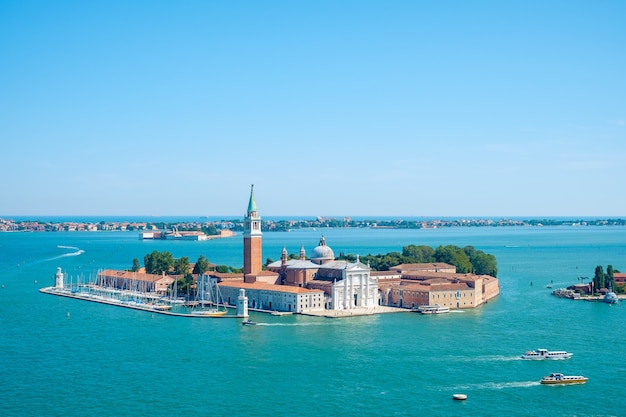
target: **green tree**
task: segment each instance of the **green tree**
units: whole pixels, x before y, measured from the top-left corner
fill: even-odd
[[[210,270],[211,265],[209,261],[204,255],[200,255],[197,261],[196,262],[193,270],[193,274],[201,275]]]
[[[432,247],[423,245],[419,246],[415,245],[410,245],[403,247],[402,255],[407,258],[408,258],[406,263],[424,263],[433,262],[434,260],[435,251]]]
[[[613,265],[608,265],[607,268],[605,276],[605,283],[607,288],[612,289],[615,287],[614,284],[614,270],[612,266]]]
[[[134,258],[133,261],[133,265],[131,270],[134,272],[138,272],[140,269],[140,263],[138,258]]]
[[[174,262],[174,274],[177,275],[181,275],[186,278],[191,275],[190,269],[190,265],[188,257],[183,257],[176,259]]]
[[[169,273],[174,266],[174,259],[172,254],[168,251],[162,252],[154,251],[144,257],[144,264],[147,273],[159,275],[163,273]]]
[[[447,263],[456,266],[458,273],[467,273],[472,272],[472,265],[466,253],[460,248],[456,246],[452,245],[448,245],[444,247],[440,245],[435,251],[435,261],[440,262]]]
[[[397,252],[391,252],[382,256],[378,261],[378,270],[388,270],[392,267],[399,264],[403,263],[403,258],[401,253]]]
[[[603,267],[600,265],[598,265],[595,270],[593,281],[596,292],[602,288],[605,288],[605,276],[603,271]]]
[[[201,231],[210,236],[217,235],[220,233],[214,225],[204,225],[201,227]]]
[[[472,266],[472,273],[479,275],[489,275],[497,278],[497,262],[495,256],[486,253],[480,250],[476,250],[473,246],[467,246],[462,249],[468,257]]]

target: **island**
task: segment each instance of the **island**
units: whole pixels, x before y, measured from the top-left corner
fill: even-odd
[[[134,260],[130,271],[105,270],[98,273],[95,282],[83,283],[68,288],[58,270],[54,285],[41,290],[49,294],[68,296],[119,305],[152,310],[169,314],[181,305],[179,314],[194,316],[213,317],[197,314],[196,307],[209,303],[214,307],[239,305],[236,316],[245,315],[248,309],[267,312],[294,313],[330,317],[344,317],[382,313],[412,311],[422,306],[436,305],[450,310],[476,308],[498,296],[500,291],[495,257],[469,246],[462,248],[450,245],[434,248],[412,245],[403,248],[403,254],[377,256],[343,255],[338,259],[322,234],[317,246],[308,253],[303,245],[297,255],[290,255],[284,246],[278,261],[267,260],[263,265],[262,224],[252,187],[246,216],[243,223],[243,268],[239,270],[213,268],[203,256],[192,266],[186,256],[175,260],[169,252],[154,252],[144,257],[144,268],[140,267],[138,258]],[[187,293],[182,299],[178,295],[180,290]],[[220,295],[208,298],[207,293]]]

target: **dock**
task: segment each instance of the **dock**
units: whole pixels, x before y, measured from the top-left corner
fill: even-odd
[[[228,315],[216,316],[187,313],[174,312],[160,309],[156,306],[126,303],[122,301],[113,299],[95,298],[86,293],[73,293],[69,291],[60,290],[54,287],[47,287],[39,289],[39,291],[45,294],[59,296],[104,304],[131,309],[145,311],[162,315],[182,317],[199,318],[245,318],[244,316],[234,315]],[[235,307],[226,305],[225,308],[233,308]]]
[[[304,311],[299,314],[310,316],[332,318],[341,318],[382,314],[391,313],[404,313],[411,312],[411,310],[404,308],[380,306],[370,308],[362,307],[356,307],[351,309],[339,310]]]
[[[160,305],[134,303],[130,303],[117,299],[104,297],[84,292],[73,292],[65,288],[61,289],[54,287],[46,287],[39,290],[41,293],[109,305],[154,313],[169,316],[197,318],[246,318],[246,317],[234,314],[228,314],[219,316],[196,314],[192,312],[187,313],[171,311]],[[255,308],[249,308],[250,312],[262,313],[277,316],[284,316],[296,314],[313,317],[336,318],[345,318],[390,313],[406,313],[412,311],[405,308],[382,306],[377,306],[371,308],[359,307],[343,310],[326,310],[304,311],[297,313],[272,310],[267,310]],[[235,309],[235,306],[225,304],[224,306],[229,309]]]

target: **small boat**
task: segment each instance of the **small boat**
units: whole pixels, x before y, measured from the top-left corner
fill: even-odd
[[[546,349],[539,349],[532,351],[528,351],[521,355],[521,359],[534,360],[559,360],[572,358],[573,354],[565,351],[549,351]]]
[[[583,384],[587,382],[588,378],[581,376],[567,376],[560,373],[551,373],[550,375],[543,377],[540,383],[544,385],[554,385],[577,384]]]
[[[159,311],[164,311],[171,310],[173,306],[169,305],[157,304],[152,306],[153,309]]]
[[[438,304],[434,304],[436,305],[424,305],[420,306],[415,309],[411,310],[417,312],[421,314],[436,314],[449,313],[450,311],[449,307],[441,306]]]
[[[279,316],[292,315],[293,313],[294,312],[289,312],[277,311],[275,310],[271,312],[272,317],[273,316]]]
[[[607,292],[603,300],[606,303],[611,304],[615,304],[619,302],[619,299],[615,292],[610,292]]]
[[[216,309],[207,309],[205,310],[196,310],[191,312],[190,314],[196,316],[215,317],[219,317],[227,315],[227,311]]]
[[[256,325],[257,323],[250,320],[244,320],[243,322],[242,320],[242,325]]]
[[[465,400],[467,399],[467,395],[465,394],[453,394],[453,399],[456,400]]]

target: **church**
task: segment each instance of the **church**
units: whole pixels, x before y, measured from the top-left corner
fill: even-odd
[[[370,275],[371,268],[361,262],[357,256],[356,262],[335,260],[334,252],[327,244],[323,235],[316,247],[312,250],[308,260],[303,246],[300,250],[299,258],[288,260],[287,249],[283,248],[280,260],[267,265],[267,269],[263,270],[261,219],[258,213],[253,187],[252,186],[244,226],[243,246],[244,250],[243,285],[231,281],[219,283],[225,298],[235,297],[239,288],[244,288],[249,301],[249,307],[301,312],[321,309],[330,310],[349,310],[357,308],[373,308],[379,305],[378,279]],[[277,306],[281,299],[290,299],[292,303]],[[305,300],[300,304],[293,304],[299,299]]]
[[[370,275],[370,267],[360,262],[359,258],[353,263],[339,260],[335,260],[334,252],[326,243],[326,239],[322,236],[317,247],[312,250],[310,259],[306,260],[306,253],[303,246],[300,250],[299,259],[287,260],[287,249],[283,248],[281,260],[268,265],[267,270],[279,273],[281,285],[304,287],[311,289],[318,289],[324,291],[325,297],[325,309],[330,310],[346,310],[359,307],[364,308],[376,307],[379,303],[378,280]]]

